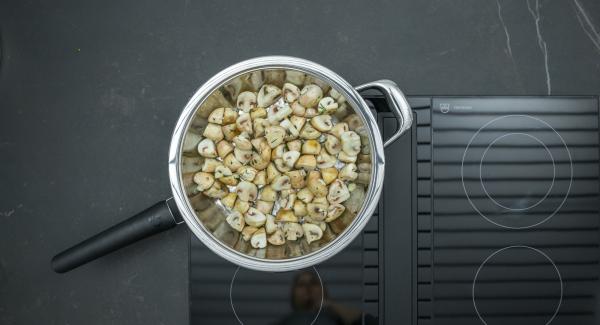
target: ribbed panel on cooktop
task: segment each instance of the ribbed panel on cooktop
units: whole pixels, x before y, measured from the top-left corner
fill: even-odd
[[[599,305],[599,200],[598,99],[593,97],[485,98],[435,98],[430,115],[418,113],[419,143],[418,151],[419,167],[419,324],[597,324]],[[427,128],[427,119],[431,119],[431,129]]]

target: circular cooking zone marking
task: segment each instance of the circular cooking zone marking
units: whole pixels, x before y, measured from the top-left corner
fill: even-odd
[[[492,119],[479,128],[470,139],[463,153],[461,164],[461,183],[469,204],[479,215],[492,224],[509,229],[524,229],[537,226],[549,220],[563,207],[570,193],[573,180],[573,164],[571,154],[564,139],[551,125],[539,118],[528,115],[506,115]]]
[[[472,285],[472,301],[476,314],[483,324],[487,325],[506,324],[515,319],[528,319],[528,324],[550,324],[556,317],[562,304],[564,287],[561,274],[555,263],[547,254],[536,248],[520,245],[522,246],[510,246],[495,251],[484,260],[477,270]]]
[[[509,133],[498,137],[487,146],[481,158],[479,166],[479,177],[481,185],[487,197],[495,204],[505,209],[515,211],[522,211],[530,209],[542,203],[549,195],[553,188],[556,176],[556,165],[552,154],[546,145],[538,138],[528,133]],[[497,143],[514,138],[515,137],[522,137],[532,139],[545,149],[549,163],[552,165],[552,179],[546,183],[548,183],[547,190],[542,198],[529,204],[520,200],[516,200],[516,204],[504,203],[500,203],[501,199],[495,199],[493,195],[488,191],[485,185],[486,184],[483,171],[485,164],[485,159],[487,154],[490,150]],[[548,164],[543,164],[541,168],[545,168]],[[486,174],[492,174],[491,172]]]
[[[239,324],[246,325],[277,323],[291,316],[295,321],[303,320],[303,324],[315,324],[322,310],[325,294],[322,279],[316,267],[290,272],[271,272],[255,271],[237,267],[230,282],[229,297],[231,308],[236,319]]]

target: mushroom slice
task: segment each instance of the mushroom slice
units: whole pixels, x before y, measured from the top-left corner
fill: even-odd
[[[239,183],[238,182],[237,176],[231,175],[233,176],[226,176],[219,179],[221,182],[229,186],[235,186]]]
[[[203,136],[214,141],[214,142],[218,142],[224,138],[224,136],[222,128],[219,124],[209,123],[203,133]]]
[[[334,167],[337,161],[335,157],[328,154],[326,149],[320,151],[320,153],[316,158],[317,166],[322,169],[326,168]]]
[[[291,184],[290,179],[287,175],[281,175],[276,178],[275,178],[271,184],[271,187],[276,191],[280,191],[284,190],[289,189],[291,188]]]
[[[267,107],[273,104],[281,94],[281,90],[279,87],[269,84],[264,84],[260,89],[257,96],[257,100],[258,106],[263,107]]]
[[[299,200],[296,200],[294,203],[293,209],[294,213],[297,217],[302,217],[306,216],[308,212],[307,211],[306,204],[303,202]]]
[[[216,167],[222,165],[222,163],[216,159],[208,158],[207,160],[206,158],[202,167],[202,171],[210,173],[215,171]]]
[[[217,143],[216,148],[217,153],[219,157],[223,158],[233,151],[234,147],[226,140],[221,140],[221,141]]]
[[[359,172],[356,181],[357,183],[367,185],[370,183],[370,172]]]
[[[333,126],[333,128],[328,132],[331,134],[337,137],[337,138],[341,138],[342,133],[349,131],[349,129],[348,124],[344,122],[341,122]]]
[[[270,126],[270,124],[266,119],[262,118],[255,118],[257,119],[253,119],[254,136],[256,137],[260,137],[264,136],[265,132],[265,129]]]
[[[271,234],[276,231],[279,227],[278,226],[275,222],[275,218],[274,216],[270,214],[266,214],[266,218],[265,229],[267,233],[267,234]]]
[[[303,230],[306,240],[309,244],[313,242],[321,239],[323,235],[323,230],[317,225],[309,223],[304,223],[302,226]]]
[[[296,240],[304,235],[304,232],[302,227],[299,223],[295,223],[291,222],[289,223],[285,223],[283,227],[283,229],[285,236],[287,240],[292,240],[292,241]]]
[[[295,168],[303,169],[307,171],[311,171],[315,169],[317,164],[315,156],[311,155],[303,155],[296,161]]]
[[[280,122],[280,126],[281,126],[288,131],[287,132],[285,138],[286,141],[290,141],[297,138],[299,136],[299,132],[297,128],[293,125],[289,119],[285,119]]]
[[[287,145],[288,151],[295,151],[300,152],[301,150],[302,145],[302,141],[300,140],[294,140],[287,142]]]
[[[237,198],[237,194],[233,192],[226,195],[226,196],[221,199],[221,202],[226,208],[233,209],[234,206]]]
[[[256,94],[250,91],[244,91],[244,92],[238,95],[237,104],[236,104],[238,108],[247,113],[251,111],[252,109],[256,108],[257,101],[256,100]]]
[[[330,115],[320,115],[313,117],[310,121],[311,125],[316,129],[322,132],[326,132],[331,130],[333,126],[333,123]]]
[[[283,143],[286,133],[285,129],[283,127],[279,126],[270,126],[265,129],[265,139],[266,137],[268,143],[271,148],[274,148]]]
[[[326,135],[326,140],[324,145],[326,150],[332,155],[337,155],[342,149],[341,141],[335,136],[331,134]]]
[[[256,203],[256,208],[260,211],[265,214],[269,214],[272,212],[274,204],[274,202],[271,202],[259,200]]]
[[[307,212],[311,219],[317,221],[323,221],[327,216],[327,210],[328,206],[322,203],[312,203],[312,202],[307,204]]]
[[[209,173],[203,172],[199,172],[194,175],[193,180],[196,184],[198,184],[197,188],[199,191],[203,191],[209,188],[213,185],[214,179],[213,175]]]
[[[307,184],[307,188],[317,197],[322,197],[327,195],[327,186],[324,181],[321,177],[319,172],[317,171],[313,171],[308,174]]]
[[[262,188],[260,194],[259,199],[262,200],[271,202],[275,202],[277,198],[277,193],[270,185]]]
[[[252,150],[252,144],[250,140],[249,139],[249,135],[245,133],[243,133],[233,138],[233,142],[238,149],[243,150]]]
[[[211,123],[219,124],[219,125],[223,124],[223,121],[225,108],[221,107],[222,108],[218,108],[212,111],[208,117],[208,122]]]
[[[193,153],[196,149],[197,151],[197,144],[202,140],[202,136],[198,134],[192,132],[188,132],[185,137],[182,149],[183,149],[184,152],[189,153]]]
[[[335,113],[335,112],[338,108],[338,103],[331,97],[324,97],[319,101],[318,106],[318,112],[321,114],[330,114]]]
[[[271,160],[274,160],[278,158],[282,158],[282,157],[285,152],[286,145],[282,143],[274,148],[273,149],[271,153]]]
[[[289,176],[291,184],[291,187],[295,189],[300,189],[304,187],[305,185],[305,181],[306,171],[302,170],[295,170],[287,172],[287,176]]]
[[[273,125],[277,124],[278,123],[289,116],[293,111],[291,107],[286,103],[281,100],[280,101],[269,107],[267,120]]]
[[[320,153],[321,149],[321,145],[317,140],[311,139],[310,140],[306,140],[302,146],[302,154],[313,155],[317,155]]]
[[[255,248],[265,248],[267,244],[267,242],[266,233],[264,228],[260,228],[255,232],[254,233],[251,238],[251,246]]]
[[[199,142],[197,149],[200,155],[207,158],[213,158],[217,157],[217,153],[216,148],[214,143],[211,139],[207,138],[206,138]]]
[[[317,130],[309,123],[305,123],[305,124],[301,130],[299,136],[303,139],[316,139],[320,137],[321,136],[321,132]]]
[[[314,196],[314,194],[307,188],[303,188],[297,192],[297,198],[301,201],[305,203],[309,203],[313,200]]]
[[[244,216],[243,218],[242,214],[237,211],[232,211],[226,218],[226,222],[234,229],[240,232],[242,231],[245,225]]]
[[[286,81],[295,85],[299,86],[303,84],[306,76],[305,73],[298,71],[291,70],[287,70],[286,73]]]
[[[235,123],[236,119],[237,119],[238,115],[237,111],[232,108],[227,107],[224,109],[224,113],[223,120],[222,124],[226,125],[228,124]]]
[[[252,201],[256,200],[258,190],[256,185],[250,182],[246,181],[241,181],[237,186],[237,187],[236,191],[239,199],[243,201]]]
[[[251,226],[258,227],[260,227],[265,224],[266,220],[266,215],[257,209],[251,206],[245,214],[245,223]]]
[[[292,210],[288,210],[280,209],[277,213],[276,217],[276,221],[279,222],[298,222],[298,219]]]
[[[247,212],[250,206],[250,203],[246,201],[238,200],[235,203],[234,207],[233,209],[243,214]]]
[[[234,155],[237,160],[242,164],[247,164],[252,158],[252,154],[254,153],[250,150],[242,150],[236,147],[234,150]]]
[[[236,121],[236,125],[237,129],[241,132],[246,132],[247,134],[251,134],[253,133],[252,120],[250,115],[248,114],[243,114],[238,117]]]
[[[360,118],[357,114],[352,114],[348,116],[342,121],[348,124],[349,130],[354,130],[362,126],[362,122]]]
[[[282,158],[278,158],[274,160],[274,163],[277,169],[281,172],[287,172],[291,170],[293,168],[288,166],[287,166]]]
[[[307,118],[311,118],[317,116],[318,114],[317,110],[314,108],[307,108],[304,116]]]
[[[306,110],[306,108],[305,107],[301,105],[296,101],[291,104],[292,112],[293,115],[296,116],[301,117],[305,116]]]
[[[233,174],[231,170],[227,167],[223,165],[220,165],[215,168],[214,174],[215,178],[219,179],[223,177],[232,176]]]
[[[256,119],[260,118],[264,118],[267,116],[267,112],[265,108],[261,107],[257,107],[250,112],[251,119],[254,121]]]
[[[321,99],[323,95],[323,90],[318,86],[313,84],[309,84],[302,89],[299,96],[298,101],[302,106],[307,107],[315,107]]]
[[[292,210],[294,204],[296,200],[296,196],[295,191],[292,190],[292,193],[288,194],[289,195],[284,196],[282,191],[282,196],[279,198],[278,203],[281,209],[290,210]]]
[[[258,229],[258,228],[250,226],[245,226],[241,232],[243,240],[248,241],[250,240],[252,236]]]
[[[266,171],[262,170],[256,173],[256,175],[253,180],[254,184],[259,185],[265,185],[267,184],[266,179]]]
[[[300,95],[300,89],[295,85],[291,83],[285,83],[283,86],[283,96],[285,100],[289,103],[291,103],[297,100]]]
[[[267,168],[266,172],[267,176],[267,183],[269,183],[273,182],[276,178],[280,176],[281,174],[274,163],[270,163]]]
[[[228,124],[230,125],[225,125],[221,127],[224,137],[227,141],[232,141],[234,137],[238,135],[241,132],[239,132],[236,124]]]
[[[258,172],[255,168],[248,166],[243,166],[239,168],[237,172],[242,180],[252,182],[255,178]]]
[[[329,190],[327,196],[327,200],[332,204],[341,203],[345,201],[350,197],[350,193],[346,185],[342,181],[338,179],[333,182],[329,187]]]
[[[236,158],[234,153],[230,153],[230,154],[226,156],[223,160],[223,164],[227,167],[233,172],[236,172],[242,165],[240,161]]]
[[[320,170],[322,177],[325,183],[328,185],[336,179],[338,175],[338,169],[334,167],[330,167],[328,168],[324,168]]]
[[[353,181],[358,178],[357,167],[354,163],[348,163],[340,170],[339,175],[339,179],[343,181]]]
[[[339,160],[346,163],[352,163],[356,162],[357,158],[357,156],[353,156],[349,155],[344,151],[340,151],[340,152],[338,155],[338,160]]]
[[[296,162],[299,158],[300,156],[300,152],[296,151],[287,151],[282,155],[282,159],[286,166],[290,167],[290,168],[294,167],[294,166]]]
[[[276,231],[269,236],[268,241],[271,244],[277,246],[283,245],[285,243],[285,239],[283,231],[279,229],[276,230]]]
[[[210,188],[204,191],[203,193],[207,196],[213,198],[218,198],[220,199],[224,197],[228,194],[226,187],[220,182],[215,180]]]
[[[324,221],[328,223],[338,218],[344,212],[345,208],[343,205],[339,204],[330,204],[327,210],[327,216]]]
[[[361,151],[361,143],[360,136],[356,132],[352,131],[348,131],[341,134],[342,149],[347,155],[352,156],[357,156]]]

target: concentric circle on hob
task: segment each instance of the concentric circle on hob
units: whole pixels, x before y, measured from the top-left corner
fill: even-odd
[[[487,257],[479,267],[472,284],[472,301],[476,314],[484,325],[506,324],[510,319],[528,319],[528,325],[548,325],[554,320],[560,309],[563,298],[563,282],[559,269],[551,258],[541,250],[528,246],[510,246],[497,250]]]
[[[256,271],[238,267],[234,273],[230,283],[229,294],[231,309],[238,323],[244,325],[255,325],[269,323],[277,323],[294,312],[294,320],[305,319],[305,324],[310,325],[315,324],[322,310],[325,296],[322,279],[316,267],[292,272],[268,272]],[[271,315],[272,319],[265,320],[265,315]],[[292,305],[296,305],[295,311]],[[301,301],[291,301],[296,299]]]
[[[524,229],[537,226],[551,219],[565,203],[570,192],[573,178],[572,158],[564,139],[551,125],[539,118],[528,115],[505,115],[491,120],[478,129],[469,141],[463,153],[461,164],[461,183],[469,203],[474,210],[486,220],[498,226],[510,229]]]

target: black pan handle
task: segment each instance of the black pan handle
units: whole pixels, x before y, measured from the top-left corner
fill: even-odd
[[[172,228],[183,221],[174,201],[172,198],[160,202],[124,221],[111,227],[96,235],[58,254],[52,258],[51,265],[53,270],[58,273],[64,273],[105,255],[145,238],[159,233]]]

